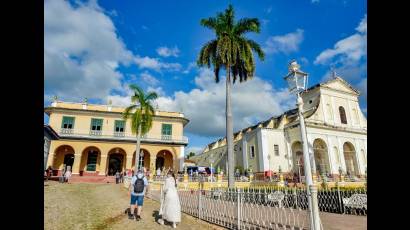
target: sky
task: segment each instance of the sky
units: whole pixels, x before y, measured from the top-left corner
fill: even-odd
[[[160,95],[154,105],[162,110],[183,112],[190,121],[183,131],[190,140],[185,152],[199,152],[209,143],[225,135],[225,97],[224,70],[219,84],[215,83],[212,69],[200,68],[195,64],[199,51],[204,44],[215,37],[212,31],[200,25],[200,19],[214,16],[219,12],[223,12],[230,3],[234,6],[236,19],[257,17],[261,23],[261,30],[260,34],[250,33],[246,35],[260,44],[266,54],[265,61],[256,58],[256,71],[254,79],[233,86],[232,101],[234,132],[241,129],[280,114],[287,110],[295,107],[295,97],[288,92],[286,82],[282,79],[286,75],[289,61],[295,59],[301,66],[301,70],[309,74],[309,86],[325,81],[331,76],[331,69],[361,92],[359,103],[363,112],[367,117],[367,2],[359,0],[264,0],[255,1],[235,0],[228,1],[206,0],[199,1],[179,0],[130,0],[114,1],[110,0],[78,1],[44,0],[44,71],[44,105],[49,106],[54,95],[65,101],[80,102],[86,97],[90,103],[99,103],[106,104],[110,99],[114,105],[129,106],[131,92],[127,86],[132,83],[138,85],[147,91],[155,91]],[[44,114],[44,122],[48,123],[48,117]]]

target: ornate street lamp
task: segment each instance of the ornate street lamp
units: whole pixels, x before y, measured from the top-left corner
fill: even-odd
[[[308,74],[300,70],[300,65],[294,60],[290,62],[289,68],[289,72],[285,78],[284,78],[287,82],[291,93],[295,93],[297,97],[298,112],[300,124],[301,137],[303,145],[304,168],[307,187],[308,202],[310,215],[310,223],[311,229],[316,230],[320,230],[320,221],[318,204],[317,195],[317,187],[313,182],[312,173],[312,169],[310,163],[310,161],[306,131],[303,113],[303,101],[300,95],[306,88]]]

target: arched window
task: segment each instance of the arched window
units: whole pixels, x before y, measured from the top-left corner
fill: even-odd
[[[341,105],[339,108],[340,119],[342,124],[347,124],[347,122],[345,110]]]

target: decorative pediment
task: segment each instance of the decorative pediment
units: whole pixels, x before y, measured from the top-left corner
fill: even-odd
[[[345,92],[359,95],[361,93],[356,89],[351,86],[351,85],[341,78],[339,77],[337,77],[322,84],[321,85],[321,86],[332,89]]]

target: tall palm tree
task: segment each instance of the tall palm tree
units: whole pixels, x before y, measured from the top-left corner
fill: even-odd
[[[221,68],[225,69],[227,74],[226,81],[226,130],[228,161],[228,186],[233,189],[234,186],[233,130],[231,103],[231,84],[235,82],[238,78],[240,82],[246,81],[254,76],[255,68],[255,61],[252,53],[255,52],[261,60],[264,60],[264,53],[258,43],[245,37],[246,33],[251,32],[260,33],[260,21],[256,18],[243,18],[235,22],[234,11],[232,5],[230,5],[223,13],[217,13],[218,16],[200,20],[201,25],[215,31],[216,38],[206,43],[201,50],[197,62],[198,66],[202,67],[205,66],[209,68],[212,64],[214,68],[215,80],[218,84],[219,80],[219,72]]]
[[[151,129],[153,117],[155,113],[152,103],[158,96],[156,92],[150,92],[146,95],[143,90],[139,87],[137,85],[131,84],[129,88],[135,92],[131,99],[132,104],[124,110],[123,115],[124,120],[131,119],[131,130],[133,134],[136,134],[137,140],[135,160],[135,173],[140,169],[139,161],[140,151],[140,146],[141,136],[145,135]]]

